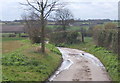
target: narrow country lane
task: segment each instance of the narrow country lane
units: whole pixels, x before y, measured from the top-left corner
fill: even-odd
[[[67,48],[59,48],[61,47],[58,48],[62,54],[63,60],[63,62],[60,67],[55,73],[55,74],[50,77],[49,80],[50,81],[110,81],[110,79],[106,71],[105,70],[104,66],[102,64],[97,58],[90,54],[80,50]]]

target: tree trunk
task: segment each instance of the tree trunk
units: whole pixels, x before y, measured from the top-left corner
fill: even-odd
[[[41,30],[41,49],[42,53],[45,53],[45,34],[44,30],[45,26],[45,24],[44,20],[45,22],[44,17],[44,9],[42,9],[41,14],[41,27],[42,25]]]
[[[84,32],[81,33],[82,37],[82,42],[84,42]]]
[[[118,29],[118,58],[120,61],[120,26]]]
[[[41,35],[41,49],[42,53],[45,53],[45,35],[44,31],[45,25],[44,27],[44,22],[42,22]]]
[[[80,41],[84,42],[84,35],[85,31],[82,27],[81,29],[81,32],[82,40]]]
[[[21,33],[19,33],[19,37],[21,37]]]

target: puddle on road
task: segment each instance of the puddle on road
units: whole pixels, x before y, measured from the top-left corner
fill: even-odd
[[[59,70],[61,71],[64,70],[71,68],[70,67],[73,63],[69,58],[68,60],[64,60]]]
[[[93,63],[102,68],[105,69],[104,65],[102,64],[100,60],[93,55],[88,53],[84,53],[84,56],[92,61]]]
[[[59,48],[58,48],[62,54],[63,61],[61,65],[58,69],[54,74],[55,75],[53,75],[47,80],[52,81],[53,81],[54,78],[58,76],[57,75],[61,72],[70,68],[70,67],[73,63],[69,58],[68,60],[69,56],[67,52],[65,52]]]
[[[72,64],[74,64],[69,58],[70,56],[75,57],[78,59],[80,58],[80,56],[90,59],[92,62],[103,69],[105,69],[104,65],[100,62],[100,60],[93,55],[80,50],[75,49],[71,49],[67,48],[70,49],[66,51],[67,50],[63,50],[63,49],[58,47],[58,48],[62,54],[63,61],[61,65],[58,69],[54,74],[55,75],[53,75],[47,80],[52,81],[53,81],[55,77],[57,77],[58,74],[63,71],[69,69]],[[77,53],[70,53],[72,52],[70,50],[73,50]],[[75,56],[76,54],[78,56]],[[72,56],[73,54],[74,56]]]

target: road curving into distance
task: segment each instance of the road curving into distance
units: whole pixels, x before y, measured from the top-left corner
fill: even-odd
[[[49,79],[49,81],[111,81],[109,76],[108,75],[108,74],[105,69],[105,68],[102,63],[101,63],[99,59],[98,59],[92,55],[83,51],[75,49],[68,48],[64,48],[58,47],[58,48],[62,54],[63,61],[61,65],[58,69]]]

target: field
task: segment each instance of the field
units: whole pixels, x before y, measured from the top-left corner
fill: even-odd
[[[7,25],[9,24],[6,24],[2,25],[2,32],[6,32],[4,33],[8,32],[6,33],[13,32],[13,33],[16,32],[17,33],[18,32],[22,33],[20,32],[25,32],[24,27],[24,25],[20,24],[22,25],[16,24],[11,24]]]
[[[6,39],[6,37],[2,39],[2,52],[3,54],[11,52],[17,49],[18,48],[19,48],[24,45],[22,42],[19,41],[25,38],[11,38],[7,37]]]
[[[118,73],[118,69],[120,66],[118,64],[118,58],[117,54],[113,53],[112,52],[105,49],[106,48],[96,46],[94,43],[92,38],[90,37],[86,37],[85,39],[85,43],[77,44],[69,45],[65,45],[68,47],[78,49],[83,50],[94,55],[99,58],[104,65],[106,69],[113,81],[120,81],[119,77],[120,73],[119,71]]]
[[[69,31],[78,31],[79,30],[80,32],[80,28],[82,28],[82,26],[80,27],[78,26],[70,26],[70,27],[66,29]],[[57,27],[54,25],[48,25],[47,28],[50,29],[55,30]],[[88,30],[89,26],[83,26],[84,29]]]
[[[2,69],[3,70],[2,73],[3,73],[2,78],[3,81],[45,81],[54,71],[57,68],[61,61],[61,55],[59,51],[53,45],[49,44],[46,45],[46,54],[44,55],[38,52],[39,44],[31,44],[29,40],[28,39],[20,38],[3,38],[3,45],[2,50],[3,48]]]
[[[90,26],[88,25],[87,24],[89,24],[89,22],[79,22],[78,25],[73,25],[73,26],[70,26],[67,28],[68,31],[80,31],[81,28],[84,28],[85,30],[88,30]],[[48,29],[55,30],[59,26],[56,26],[56,25],[47,25],[47,27]],[[109,23],[109,22],[104,22],[103,24],[94,24],[92,25],[92,29],[94,26],[96,26],[96,25],[101,25],[101,26],[104,26],[106,24]],[[110,22],[115,24],[118,25],[118,23],[117,22]],[[80,25],[80,24],[86,24],[86,25]],[[79,25],[79,26],[78,26]]]

